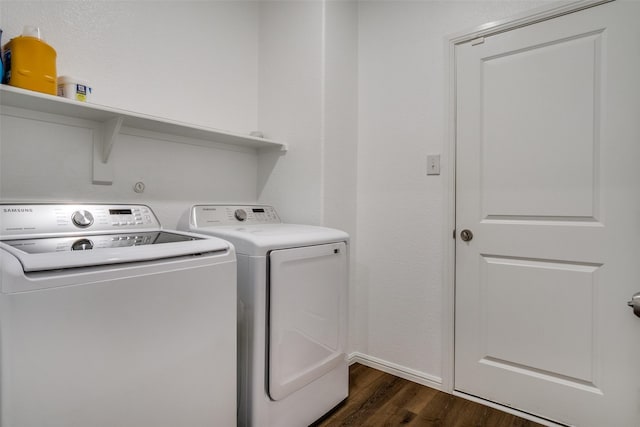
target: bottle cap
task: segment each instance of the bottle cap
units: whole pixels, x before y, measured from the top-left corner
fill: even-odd
[[[33,37],[42,40],[40,28],[36,26],[28,25],[23,26],[23,31],[22,36],[31,37]]]

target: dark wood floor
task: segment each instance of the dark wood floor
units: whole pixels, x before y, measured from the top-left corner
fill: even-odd
[[[541,425],[489,407],[438,391],[356,363],[350,367],[350,393],[346,402],[326,418],[312,427],[339,426],[398,426],[402,425],[428,427],[434,426],[447,427],[536,427]]]

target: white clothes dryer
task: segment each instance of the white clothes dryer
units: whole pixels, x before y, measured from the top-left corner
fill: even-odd
[[[191,208],[187,225],[185,220],[182,225],[191,231],[220,237],[231,242],[236,248],[238,264],[238,307],[239,311],[238,344],[239,389],[238,422],[240,426],[271,427],[298,427],[310,425],[342,402],[348,396],[348,370],[346,350],[347,330],[348,246],[349,236],[342,231],[322,227],[282,223],[273,206],[197,205]]]
[[[0,210],[0,425],[28,427],[119,426],[231,426],[236,424],[236,266],[234,249],[229,242],[207,236],[163,230],[149,206],[134,205],[2,204]]]

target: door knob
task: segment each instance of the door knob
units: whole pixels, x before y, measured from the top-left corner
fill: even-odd
[[[473,235],[472,231],[468,229],[465,229],[461,231],[460,236],[463,241],[467,242],[472,240],[473,239]]]
[[[640,317],[640,292],[638,292],[633,295],[631,300],[628,303],[629,306],[633,308],[634,314],[639,317]]]

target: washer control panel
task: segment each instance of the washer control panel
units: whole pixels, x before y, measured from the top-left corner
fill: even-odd
[[[191,219],[192,226],[200,227],[220,225],[235,225],[244,224],[248,225],[255,224],[279,224],[281,221],[274,208],[270,206],[260,205],[197,205],[192,208]]]
[[[111,234],[68,236],[58,236],[43,238],[25,238],[9,240],[3,240],[4,243],[24,252],[33,254],[78,251],[87,251],[95,249],[109,249],[126,247],[156,245],[160,244],[198,240],[196,237],[180,234],[162,231],[146,231],[144,232],[135,232]]]
[[[73,234],[110,233],[128,230],[152,230],[159,229],[160,225],[155,215],[147,205],[113,205],[83,204],[79,205],[65,204],[1,204],[0,209],[0,237],[7,238],[14,236],[49,236],[53,234]]]

